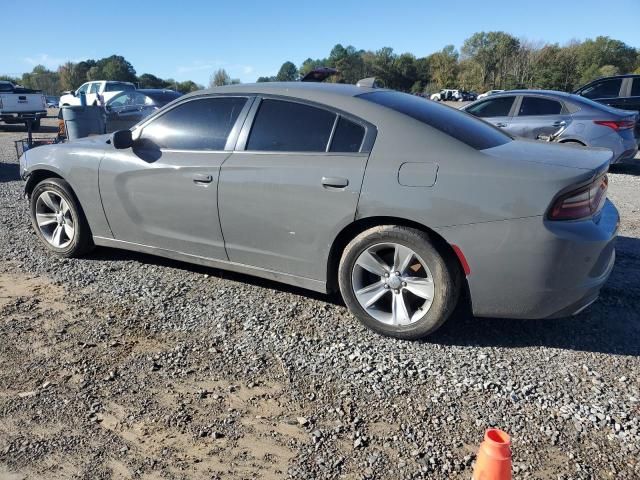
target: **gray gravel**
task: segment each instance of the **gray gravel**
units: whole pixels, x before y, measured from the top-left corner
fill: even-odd
[[[512,434],[515,478],[565,479],[640,478],[640,214],[640,168],[625,167],[610,175],[610,196],[621,210],[622,224],[616,267],[598,302],[577,317],[559,320],[533,321],[478,319],[460,313],[427,341],[412,343],[380,337],[364,329],[341,305],[325,297],[270,282],[133,253],[100,248],[83,260],[59,260],[44,252],[30,227],[12,142],[25,133],[0,129],[0,478],[349,478],[470,478],[476,450],[486,428],[495,425]]]

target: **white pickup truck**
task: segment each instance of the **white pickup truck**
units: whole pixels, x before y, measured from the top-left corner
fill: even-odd
[[[40,118],[47,116],[47,109],[46,98],[41,91],[28,89],[14,84],[8,81],[0,81],[0,120],[6,124],[14,124],[23,123],[27,125],[28,120],[31,120],[33,130],[39,129],[40,125]]]
[[[128,82],[114,81],[91,81],[83,84],[76,91],[67,92],[60,97],[59,103],[60,107],[65,106],[81,105],[80,95],[84,93],[87,105],[98,105],[97,96],[99,93],[103,98],[105,102],[117,94],[123,91],[135,90],[136,86],[132,83]]]

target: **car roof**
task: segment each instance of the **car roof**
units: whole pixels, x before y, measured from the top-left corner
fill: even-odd
[[[363,87],[359,87],[355,85],[346,84],[311,82],[261,82],[263,83],[242,84],[223,86],[198,91],[187,94],[185,97],[198,96],[205,94],[266,94],[315,99],[319,101],[325,100],[335,100],[340,97],[353,97],[365,93],[386,90],[386,89]]]
[[[171,89],[137,89],[136,91],[144,94],[148,93],[150,94],[157,93],[155,94],[162,93],[175,93],[179,94],[181,93]]]

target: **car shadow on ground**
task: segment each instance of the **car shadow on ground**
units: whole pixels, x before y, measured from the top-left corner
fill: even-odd
[[[19,170],[19,165],[16,163],[8,163],[0,162],[0,183],[16,181],[20,179]]]
[[[24,133],[26,138],[28,132],[24,124],[12,124],[8,125],[4,124],[0,126],[0,131],[10,133]],[[45,125],[41,125],[38,130],[32,130],[32,136],[36,137],[40,134],[49,133],[57,133],[59,129],[55,126]]]
[[[636,176],[640,176],[640,162],[636,163],[622,163],[610,165],[609,169],[610,173],[617,174],[624,174]]]
[[[621,355],[640,356],[640,238],[619,237],[617,243],[617,260],[613,273],[601,293],[600,299],[590,307],[576,316],[558,319],[527,320],[484,318],[474,317],[463,304],[441,328],[422,342],[449,346],[514,348],[543,347]],[[342,300],[336,295],[327,295],[247,275],[177,261],[140,253],[108,248],[98,248],[86,259],[103,261],[136,261],[148,264],[184,270],[276,290],[343,306]]]

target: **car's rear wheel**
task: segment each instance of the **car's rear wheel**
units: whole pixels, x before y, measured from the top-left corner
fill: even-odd
[[[354,238],[344,250],[338,270],[340,291],[347,306],[364,325],[378,333],[404,339],[419,339],[435,331],[447,320],[455,308],[460,294],[460,273],[457,266],[448,264],[443,255],[437,250],[424,232],[411,228],[389,225],[371,228]]]
[[[92,245],[89,227],[83,212],[67,181],[57,178],[49,178],[38,183],[32,191],[30,203],[32,222],[37,235],[45,246],[55,254],[65,257],[72,257],[79,256],[88,251]]]

